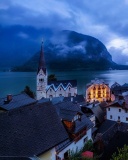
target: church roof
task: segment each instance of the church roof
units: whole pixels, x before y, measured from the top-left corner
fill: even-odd
[[[22,94],[12,95],[12,100],[11,101],[7,101],[7,98],[1,98],[0,101],[0,108],[4,109],[5,110],[9,110],[20,107],[32,104],[37,102],[37,101],[29,96],[25,93],[20,93]]]
[[[58,116],[55,109],[52,105],[52,104],[48,102],[49,103],[37,104],[36,104],[29,106],[19,108],[3,113],[1,113],[0,120],[0,130],[1,128],[0,137],[0,156],[30,156],[42,154],[44,152],[54,147],[60,143],[68,139],[68,137],[67,133],[62,124],[59,117]]]
[[[41,47],[41,48],[39,62],[38,71],[38,73],[41,68],[46,75],[46,68],[44,54],[43,45],[43,41]]]
[[[65,91],[69,86],[72,87],[77,87],[77,81],[75,80],[60,80],[58,81],[50,81],[49,80],[48,85],[46,89],[47,90],[49,90],[51,88],[55,91],[56,91],[60,88],[58,87],[62,87]]]

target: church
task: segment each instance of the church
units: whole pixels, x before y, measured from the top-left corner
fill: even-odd
[[[45,62],[44,53],[43,44],[42,42],[41,48],[39,62],[37,74],[37,79],[36,96],[37,100],[40,100],[42,98],[49,98],[51,99],[53,97],[58,97],[62,96],[66,97],[75,96],[77,95],[77,81],[75,80],[68,80],[52,81],[48,81],[48,75]]]

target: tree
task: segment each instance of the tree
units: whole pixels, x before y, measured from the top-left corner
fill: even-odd
[[[118,149],[118,153],[114,153],[112,156],[112,159],[110,160],[128,160],[128,146],[126,145],[124,145],[124,147],[120,149]]]
[[[48,81],[57,81],[57,79],[55,75],[56,74],[52,74],[48,76]]]
[[[35,98],[35,96],[33,92],[33,90],[32,92],[29,86],[26,86],[24,90],[24,92],[32,98]]]

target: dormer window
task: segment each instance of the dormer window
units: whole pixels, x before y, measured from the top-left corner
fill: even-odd
[[[76,115],[75,115],[73,120],[76,121],[77,120],[81,120],[81,116],[78,114]]]

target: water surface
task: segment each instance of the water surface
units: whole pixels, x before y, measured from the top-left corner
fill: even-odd
[[[81,71],[63,72],[58,72],[50,71],[49,74],[55,74],[58,80],[71,79],[76,79],[78,83],[78,94],[85,94],[85,92],[86,84],[90,82],[93,79],[98,78],[103,79],[111,86],[114,82],[118,82],[120,84],[128,83],[128,70],[111,70],[109,71]],[[0,72],[0,97],[4,97],[8,94],[17,94],[24,90],[25,86],[28,85],[35,93],[36,87],[36,72]]]

